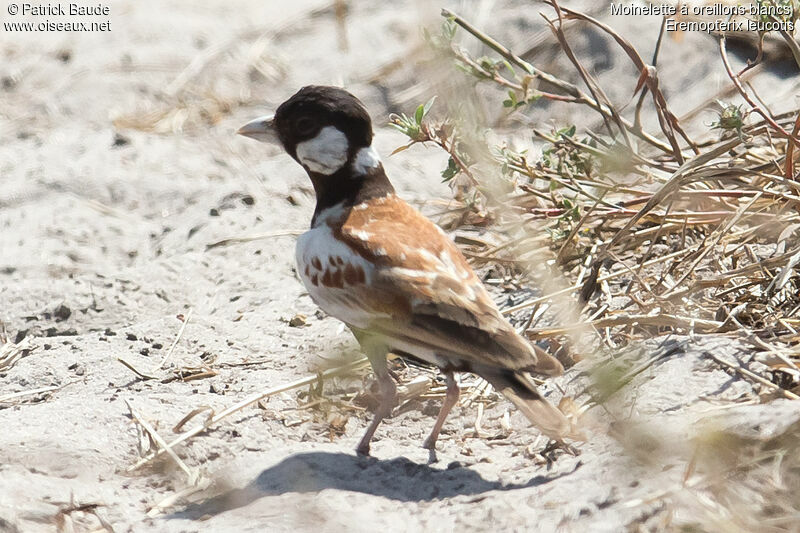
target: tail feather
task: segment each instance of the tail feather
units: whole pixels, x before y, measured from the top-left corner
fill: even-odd
[[[572,425],[565,415],[558,409],[547,401],[523,375],[510,371],[488,371],[479,373],[485,379],[499,392],[516,406],[536,428],[549,437],[560,442],[574,434]]]
[[[554,357],[535,345],[532,345],[537,361],[536,365],[531,368],[526,370],[536,373],[543,374],[549,376],[558,376],[563,374],[564,370],[563,365]]]

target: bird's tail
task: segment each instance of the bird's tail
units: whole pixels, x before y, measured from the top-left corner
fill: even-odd
[[[528,371],[549,376],[558,376],[563,374],[564,370],[563,365],[554,357],[535,345],[531,345],[536,356],[537,362],[533,367],[524,369]]]
[[[558,409],[550,403],[537,391],[535,387],[525,376],[510,370],[505,371],[489,370],[479,374],[510,401],[528,418],[530,422],[544,434],[553,439],[562,442],[566,438],[576,438],[579,434],[574,429],[569,419]]]

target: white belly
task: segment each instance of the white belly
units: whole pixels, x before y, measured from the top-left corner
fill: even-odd
[[[360,328],[366,328],[377,315],[362,306],[359,297],[369,285],[374,274],[374,268],[372,264],[353,252],[347,245],[334,238],[331,228],[323,222],[306,232],[296,242],[296,258],[298,274],[312,299],[322,310],[350,325]],[[364,274],[355,283],[352,278],[348,283],[345,274],[349,269],[356,269]]]

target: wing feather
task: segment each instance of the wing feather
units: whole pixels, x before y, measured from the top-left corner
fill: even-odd
[[[557,360],[523,340],[504,318],[486,290],[454,243],[435,225],[413,208],[395,196],[373,199],[350,210],[344,219],[330,226],[334,234],[358,255],[375,265],[369,284],[350,288],[351,296],[366,310],[377,305],[383,313],[371,320],[368,328],[386,337],[396,339],[404,346],[412,346],[449,358],[455,367],[492,367],[557,374],[564,370]],[[394,302],[393,310],[387,318],[385,302]]]

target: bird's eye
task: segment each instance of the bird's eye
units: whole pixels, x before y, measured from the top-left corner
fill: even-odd
[[[314,130],[315,126],[315,122],[309,117],[300,117],[295,123],[295,130],[298,135],[303,136],[310,135]]]

